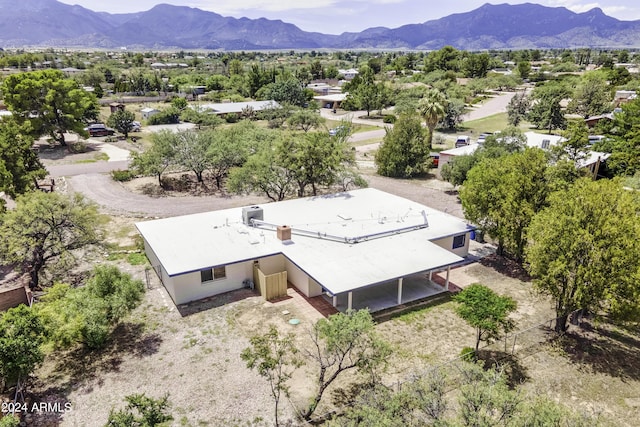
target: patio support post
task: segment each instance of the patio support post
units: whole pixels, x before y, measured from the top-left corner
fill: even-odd
[[[402,302],[402,297],[403,283],[403,279],[402,277],[398,279],[398,296],[397,303],[399,306]]]
[[[333,307],[337,307],[337,303],[338,303],[337,299],[337,295],[334,294],[332,298],[332,301]]]
[[[352,291],[351,291],[349,292],[348,293],[348,304],[347,309],[350,310],[352,309]]]
[[[449,265],[447,268],[446,278],[445,287],[446,292],[447,291],[449,291],[449,287],[450,271],[451,267]]]
[[[433,272],[431,269],[429,272],[428,278],[431,282],[432,278],[432,274]]]

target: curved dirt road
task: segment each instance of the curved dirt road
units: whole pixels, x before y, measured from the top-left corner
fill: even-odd
[[[73,176],[67,179],[68,191],[79,192],[95,202],[104,210],[113,214],[144,217],[169,217],[249,205],[268,202],[268,198],[257,196],[221,196],[217,195],[205,196],[157,197],[153,197],[133,192],[117,182],[113,181],[111,177],[107,175],[93,173]]]
[[[153,197],[133,192],[119,183],[112,180],[109,175],[97,174],[85,174],[67,178],[67,190],[79,192],[95,202],[105,211],[112,214],[139,217],[168,217],[257,204],[262,204],[270,202],[266,197],[254,195],[245,196],[227,195],[164,197]],[[402,180],[387,178],[375,175],[365,174],[364,177],[372,188],[376,188],[409,199],[463,218],[462,210],[456,195],[452,195],[447,190],[451,187],[447,184],[436,185],[432,181]]]

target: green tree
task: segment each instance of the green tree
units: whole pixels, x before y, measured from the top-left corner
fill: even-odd
[[[287,119],[287,123],[293,128],[302,130],[306,133],[313,128],[318,128],[325,120],[316,112],[308,110],[297,110]]]
[[[175,149],[175,160],[176,164],[194,172],[199,183],[203,183],[203,173],[211,167],[210,158],[206,155],[212,143],[209,133],[205,133],[188,130],[177,133]]]
[[[450,161],[442,166],[440,172],[443,179],[456,187],[464,184],[468,173],[478,161],[480,157],[473,155],[462,155],[460,156],[456,156]]]
[[[282,393],[288,398],[290,388],[287,383],[296,368],[301,366],[302,362],[297,357],[298,350],[295,346],[293,334],[290,333],[282,337],[276,327],[272,325],[268,333],[256,335],[250,338],[250,347],[244,349],[241,354],[242,361],[245,361],[249,369],[256,369],[259,375],[267,379],[275,405],[274,411],[275,425],[279,427],[279,404]]]
[[[317,363],[319,370],[317,376],[317,390],[309,406],[302,414],[304,420],[310,420],[318,406],[327,388],[343,373],[351,370],[355,370],[374,379],[378,369],[386,366],[387,360],[391,352],[390,346],[375,334],[373,320],[368,310],[357,310],[346,314],[342,313],[335,314],[326,319],[321,319],[314,325],[311,335],[313,342],[312,349],[307,351],[307,355]]]
[[[31,148],[33,143],[33,138],[29,136],[29,132],[12,120],[4,119],[0,121],[0,190],[11,197],[15,197],[28,191],[33,189],[36,179],[45,177],[46,172],[37,155]]]
[[[429,131],[426,142],[428,151],[430,151],[432,147],[433,135],[436,127],[439,122],[446,114],[446,107],[447,101],[445,95],[437,89],[430,89],[420,101],[419,106],[419,110],[425,121],[425,123]]]
[[[383,83],[376,83],[374,71],[370,67],[366,66],[360,70],[359,78],[360,77],[359,83],[354,89],[349,92],[349,96],[354,100],[355,104],[358,108],[367,112],[367,116],[369,116],[371,111],[378,109],[381,110],[386,103],[388,98],[386,88]]]
[[[531,64],[527,61],[519,61],[517,65],[518,73],[521,79],[528,79],[531,72]]]
[[[529,228],[529,245],[526,252],[527,267],[534,280],[535,287],[541,292],[554,298],[557,317],[556,330],[563,333],[567,328],[567,317],[576,310],[585,309],[594,312],[604,310],[617,317],[637,317],[640,306],[640,292],[636,284],[640,278],[640,260],[637,255],[640,251],[640,221],[637,213],[639,208],[637,200],[632,193],[623,190],[619,182],[606,180],[594,181],[583,177],[567,189],[553,194],[548,207],[535,216]]]
[[[44,342],[44,327],[40,319],[32,309],[24,304],[0,314],[0,376],[4,385],[20,385],[22,380],[26,379],[38,364],[42,362],[44,356],[41,347]]]
[[[567,108],[569,112],[579,114],[585,118],[605,113],[611,111],[612,105],[612,95],[607,76],[600,72],[591,72],[585,74],[581,79],[579,86],[577,87]]]
[[[594,148],[603,151],[610,152],[611,156],[607,161],[607,167],[614,175],[621,176],[632,176],[638,171],[640,171],[640,97],[620,106],[622,111],[614,115],[614,120],[610,137],[602,143],[599,144]]]
[[[85,134],[84,128],[87,121],[97,117],[97,102],[95,96],[79,87],[78,83],[71,79],[65,79],[62,73],[57,70],[46,70],[33,72],[13,74],[5,79],[2,86],[2,91],[5,103],[12,112],[14,117],[19,124],[30,123],[31,134],[36,138],[46,134],[61,145],[66,145],[65,132],[71,131],[81,134]]]
[[[92,272],[85,286],[74,288],[66,284],[57,284],[47,290],[36,308],[46,327],[47,336],[53,348],[68,348],[79,343],[86,345],[90,349],[100,348],[104,346],[114,325],[139,305],[144,294],[144,285],[142,281],[133,279],[129,274],[120,271],[114,266],[97,266]]]
[[[242,167],[232,169],[229,174],[228,185],[229,190],[235,193],[242,194],[250,193],[255,191],[260,192],[273,201],[279,201],[283,200],[291,194],[295,194],[294,177],[292,172],[279,164],[274,149],[269,146],[250,156]]]
[[[530,101],[524,91],[520,94],[516,93],[511,99],[507,107],[508,122],[510,126],[519,126],[522,121],[527,117],[527,113],[530,107]]]
[[[330,186],[334,184],[339,173],[345,168],[345,164],[353,161],[353,152],[347,148],[346,143],[339,138],[334,138],[325,132],[310,132],[301,137],[286,137],[279,141],[276,146],[277,163],[289,171],[298,187],[298,196],[303,197],[308,186],[312,187],[312,195],[317,195],[317,186],[322,185]]]
[[[150,398],[143,393],[124,396],[127,404],[125,409],[116,411],[111,410],[105,427],[154,427],[167,426],[169,421],[173,421],[173,416],[167,412],[170,406],[168,399],[168,394],[158,399]]]
[[[507,333],[512,330],[514,326],[514,322],[508,318],[509,314],[517,308],[516,302],[510,297],[498,295],[485,285],[476,283],[467,287],[453,298],[458,304],[456,307],[457,314],[471,326],[476,329],[476,334],[475,351],[477,352],[481,341],[490,342],[499,337],[501,333]]]
[[[215,129],[225,122],[216,114],[211,113],[206,111],[200,111],[196,109],[192,108],[185,108],[180,114],[180,119],[183,121],[195,124],[198,130],[203,127]]]
[[[115,129],[120,133],[124,134],[125,139],[128,138],[128,135],[132,130],[134,126],[135,116],[133,112],[126,110],[118,110],[110,115],[108,119],[107,124]]]
[[[141,153],[132,152],[131,168],[141,174],[146,175],[153,175],[157,176],[160,187],[164,188],[162,179],[162,175],[165,171],[176,163],[176,148],[178,143],[176,134],[169,130],[163,130],[151,135],[151,147]]]
[[[509,389],[506,376],[501,370],[491,369],[485,371],[481,365],[468,363],[463,372],[464,379],[460,389],[458,400],[459,409],[456,417],[461,425],[482,427],[503,426],[509,426],[511,420],[516,414],[522,399],[517,392]]]
[[[0,234],[4,237],[0,241],[0,258],[6,262],[19,264],[30,276],[30,288],[37,288],[40,283],[40,276],[53,263],[59,270],[68,269],[75,259],[73,251],[98,242],[100,234],[97,207],[78,194],[67,196],[56,193],[33,192],[17,197],[17,207],[5,214],[0,225]]]
[[[386,128],[386,134],[381,145],[375,155],[375,161],[379,174],[385,176],[407,178],[423,173],[428,169],[429,151],[425,143],[426,133],[416,115],[400,115],[393,128]]]
[[[222,181],[233,167],[241,166],[246,161],[247,155],[247,147],[245,143],[242,139],[234,139],[231,132],[207,130],[200,136],[203,138],[208,138],[210,141],[207,149],[206,156],[208,160],[208,169],[215,181],[218,189],[222,189]]]
[[[524,151],[497,158],[488,158],[481,161],[468,172],[467,179],[460,192],[460,197],[466,218],[477,225],[490,236],[498,241],[498,254],[506,252],[517,260],[521,260],[527,239],[527,229],[533,216],[545,206],[549,188],[545,179],[547,160],[545,153],[539,149],[528,149]]]
[[[566,126],[566,120],[561,105],[561,101],[569,95],[568,91],[564,86],[557,84],[548,84],[535,89],[532,95],[533,101],[528,116],[528,120],[534,124],[539,129],[547,129],[550,134],[553,129],[564,129]]]
[[[267,100],[273,100],[279,103],[284,103],[301,107],[310,99],[308,95],[298,80],[292,77],[290,78],[281,79],[273,83],[268,84],[259,90],[256,95],[257,98]]]

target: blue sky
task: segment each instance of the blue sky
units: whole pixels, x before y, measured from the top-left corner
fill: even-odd
[[[168,0],[164,1],[152,0],[112,0],[108,2],[101,0],[62,0],[68,4],[77,4],[95,11],[104,11],[112,13],[124,13],[145,11],[160,3],[194,7],[218,13],[224,16],[277,19],[294,24],[306,31],[317,31],[330,34],[337,34],[347,31],[361,31],[367,28],[379,26],[395,28],[405,24],[420,23],[452,14],[470,11],[488,2],[484,0],[451,0],[442,2],[430,0]],[[598,1],[586,0],[530,0],[530,2],[555,7],[561,6],[577,12],[584,12],[598,6],[608,15],[623,20],[640,20],[640,2],[636,0],[602,0]],[[506,1],[511,4],[524,3],[526,1]],[[505,1],[495,1],[494,5]]]

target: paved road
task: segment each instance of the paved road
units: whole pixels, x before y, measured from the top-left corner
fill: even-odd
[[[505,92],[507,93],[502,93],[490,99],[477,108],[464,115],[464,121],[473,121],[507,111],[507,106],[512,98],[515,94],[515,92]]]

